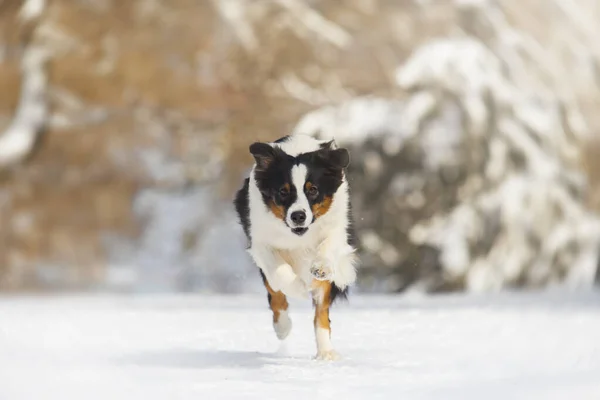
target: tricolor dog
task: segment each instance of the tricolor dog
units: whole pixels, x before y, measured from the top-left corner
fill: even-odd
[[[347,150],[336,146],[334,141],[323,141],[302,135],[285,136],[272,143],[253,143],[249,149],[255,160],[250,176],[238,192],[234,202],[240,221],[249,243],[249,253],[260,270],[268,295],[269,305],[273,314],[273,325],[277,336],[281,341],[288,336],[292,325],[288,313],[287,296],[302,298],[312,297],[315,310],[314,324],[318,359],[332,360],[338,358],[330,339],[330,330],[329,308],[337,297],[346,297],[348,288],[356,279],[356,259],[352,228],[348,185],[344,171],[349,163],[349,154]]]

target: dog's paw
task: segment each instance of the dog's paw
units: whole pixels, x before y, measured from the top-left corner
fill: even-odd
[[[328,266],[321,262],[317,262],[313,264],[310,270],[312,276],[317,280],[330,281],[333,279],[333,270]]]
[[[341,356],[336,351],[332,350],[327,350],[329,351],[319,351],[315,357],[315,360],[324,361],[336,361],[341,359]]]
[[[284,340],[289,334],[292,328],[292,322],[287,312],[285,311],[279,311],[279,317],[277,321],[273,323],[273,325],[276,335],[279,340]]]

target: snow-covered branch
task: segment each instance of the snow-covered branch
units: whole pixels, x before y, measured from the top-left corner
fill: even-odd
[[[38,135],[45,125],[48,113],[46,100],[47,78],[45,68],[50,55],[44,48],[35,44],[28,44],[21,59],[22,82],[19,102],[12,121],[6,130],[0,136],[0,169],[17,163],[26,157],[32,150]],[[29,23],[40,17],[44,10],[45,0],[28,0],[23,5],[20,15],[24,22]]]

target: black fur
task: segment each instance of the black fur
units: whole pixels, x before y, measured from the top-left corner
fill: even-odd
[[[349,292],[348,287],[344,288],[343,290],[334,284],[333,284],[331,288],[330,295],[330,303],[333,304],[337,299],[347,300]]]
[[[266,277],[261,269],[259,269],[260,274],[264,284],[266,285],[268,283]],[[269,306],[270,305],[272,300],[272,296],[269,291],[268,293],[267,291],[267,296]]]
[[[347,243],[353,248],[357,249],[359,246],[358,237],[356,231],[354,219],[352,211],[352,207],[351,204],[348,204],[348,209],[347,216],[348,226],[346,231],[347,233]]]
[[[287,154],[278,148],[274,148],[267,144],[259,144],[255,143],[250,148],[251,153],[255,156],[257,164],[254,175],[255,182],[258,188],[261,193],[264,204],[268,207],[272,203],[283,208],[286,215],[289,207],[297,200],[297,190],[292,183],[291,170],[296,163],[295,158]],[[283,191],[286,186],[288,190]]]
[[[285,135],[287,136],[284,136],[274,141],[276,142],[273,143],[283,143],[288,141],[291,137],[290,135]]]
[[[249,178],[246,178],[242,187],[236,194],[234,201],[235,208],[238,215],[239,221],[248,240],[248,248],[251,244],[250,229],[250,219],[249,212],[250,214],[249,205]]]
[[[346,231],[347,233],[347,243],[354,248],[357,248],[358,244],[357,236],[355,230],[355,226],[351,209],[351,204],[348,204],[348,214],[347,212],[348,226]],[[342,290],[334,284],[332,287],[330,296],[332,305],[336,299],[340,299],[347,300],[349,293],[349,288],[347,287]]]
[[[320,144],[320,148],[323,149],[333,149],[333,145],[334,141],[332,139],[331,141]]]
[[[323,202],[326,197],[332,197],[343,181],[343,170],[347,164],[345,155],[348,152],[344,149],[333,150],[323,149],[318,151],[299,155],[297,159],[298,163],[302,163],[306,165],[308,170],[307,181],[310,182],[318,188],[318,193],[313,196],[306,193],[310,205]]]

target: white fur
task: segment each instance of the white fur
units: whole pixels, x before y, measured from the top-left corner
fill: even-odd
[[[291,330],[292,326],[292,322],[286,310],[279,310],[279,316],[278,321],[273,323],[273,327],[279,340],[284,340],[289,334]]]
[[[286,219],[288,226],[307,227],[311,223],[313,216],[308,199],[305,194],[303,189],[306,182],[307,173],[308,173],[306,166],[301,164],[293,167],[291,171],[292,183],[296,188],[297,198],[295,202],[289,207]],[[291,219],[291,214],[297,211],[304,211],[306,214],[306,219],[304,223],[300,225],[295,225]]]
[[[331,342],[330,335],[330,330],[323,328],[317,327],[315,330],[315,334],[317,345],[317,352],[316,359],[321,360],[331,361],[336,360],[340,358],[339,354],[334,350]]]
[[[281,143],[272,143],[271,145],[281,148],[284,152],[294,157],[300,154],[315,151],[319,149],[321,144],[328,142],[327,140],[319,141],[310,136],[297,134],[289,138],[290,139]]]
[[[335,284],[342,289],[356,281],[354,249],[347,244],[347,231],[348,223],[347,214],[349,201],[348,186],[345,176],[343,182],[334,195],[332,203],[327,213],[311,224],[312,214],[305,196],[298,204],[307,212],[307,225],[310,224],[308,231],[302,236],[295,235],[289,227],[266,207],[254,179],[254,167],[251,173],[249,190],[250,228],[251,244],[250,253],[258,267],[263,271],[274,290],[280,290],[291,297],[304,298],[308,297],[310,285],[312,281],[311,267],[316,263],[329,270]],[[281,144],[273,144],[293,156],[306,152],[318,150],[322,142],[308,136],[296,135]],[[306,167],[293,169],[294,186],[302,188],[306,177]]]
[[[318,326],[315,330],[315,334],[317,345],[317,349],[319,353],[326,352],[333,350],[333,348],[330,337],[330,330]]]

